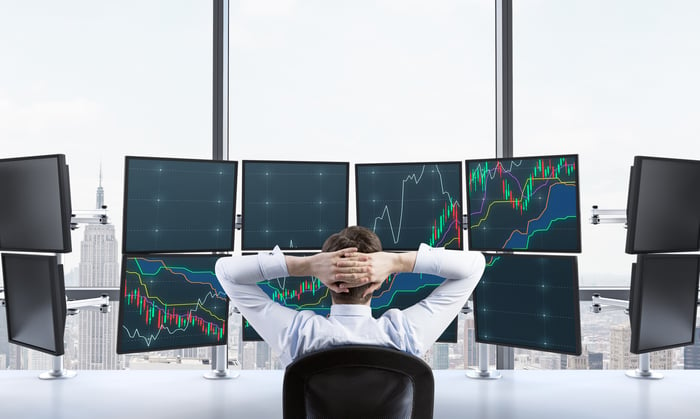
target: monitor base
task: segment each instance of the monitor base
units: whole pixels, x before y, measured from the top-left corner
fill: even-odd
[[[503,378],[500,372],[495,370],[488,370],[484,371],[478,370],[470,370],[465,373],[466,376],[473,379],[492,380]]]
[[[629,370],[624,373],[628,377],[638,379],[651,379],[649,380],[662,379],[664,374],[647,370],[642,370],[639,369],[635,370]]]
[[[38,377],[43,380],[69,379],[74,377],[77,375],[77,371],[68,370],[51,370],[53,371],[48,371],[40,374]]]
[[[204,378],[212,380],[221,380],[237,378],[240,376],[240,371],[234,370],[212,370],[203,375]]]

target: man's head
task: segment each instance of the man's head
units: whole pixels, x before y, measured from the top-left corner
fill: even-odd
[[[352,226],[344,229],[339,232],[332,235],[323,243],[322,252],[331,252],[351,247],[356,247],[360,253],[370,253],[382,251],[382,246],[379,237],[373,232],[365,227],[357,226]],[[348,293],[337,293],[331,290],[331,294],[333,303],[340,304],[367,304],[371,299],[371,294],[363,297],[364,291],[372,284],[367,284],[354,288],[350,288]]]

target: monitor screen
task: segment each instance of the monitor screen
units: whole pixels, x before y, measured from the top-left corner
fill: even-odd
[[[234,240],[237,161],[225,161],[138,157],[127,156],[125,160],[125,184],[123,242],[123,253],[227,251],[233,250]]]
[[[268,281],[262,281],[257,284],[273,301],[277,302],[286,307],[298,310],[311,310],[319,315],[328,316],[330,312],[331,298],[329,291],[320,281],[319,279],[311,276],[303,277],[290,277],[278,278]],[[242,338],[245,341],[261,341],[263,340],[250,323],[243,317]],[[296,255],[301,256],[304,254],[297,254]]]
[[[700,161],[639,156],[635,156],[630,178],[627,208],[627,236],[625,252],[632,254],[644,253],[700,250],[700,196],[694,192],[700,182]]]
[[[575,256],[530,255],[514,254],[485,254],[487,262],[485,271],[473,294],[475,326],[477,342],[576,355],[581,355],[578,273],[577,260]]]
[[[416,250],[421,242],[436,247],[444,247],[454,249],[463,249],[462,214],[462,166],[460,162],[444,162],[440,163],[400,163],[378,164],[356,164],[357,223],[374,231],[380,237],[384,250]]]
[[[3,253],[2,258],[2,265],[7,319],[8,341],[22,346],[53,355],[64,355],[64,335],[66,315],[66,300],[62,265],[57,264],[57,256]]]
[[[164,255],[130,256],[125,255],[122,261],[117,348],[118,354],[219,345],[227,344],[229,308],[228,299],[214,273],[216,261],[223,255]]]
[[[348,183],[349,163],[268,161],[243,161],[243,211],[242,250],[267,250],[278,246],[282,249],[319,250],[328,236],[348,226]]]
[[[658,255],[638,255],[636,264],[633,264],[630,292],[629,311],[631,327],[631,339],[630,352],[637,354],[694,344],[698,292],[698,282],[700,275],[700,255]]]
[[[545,252],[581,252],[580,213],[578,179],[578,155],[573,155],[550,156],[466,161],[467,181],[467,198],[469,233],[469,250],[498,251],[503,250]]]
[[[20,158],[0,159],[0,250],[29,251],[59,253],[71,253],[71,204],[68,171],[64,155],[47,155]]]
[[[311,310],[320,315],[326,316],[330,315],[331,297],[329,290],[316,277],[286,277],[258,283],[259,287],[272,299],[287,307],[299,310]],[[374,293],[372,304],[372,313],[375,318],[380,317],[383,313],[392,308],[405,309],[426,297],[442,282],[443,278],[425,274],[401,273],[389,277],[383,286]],[[437,342],[457,342],[457,321],[456,317],[439,338]],[[243,320],[243,341],[258,341],[262,339],[244,317]]]

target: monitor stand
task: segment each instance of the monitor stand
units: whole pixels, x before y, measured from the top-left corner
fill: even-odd
[[[489,370],[488,353],[488,344],[478,343],[479,357],[479,370],[471,370],[466,372],[465,375],[470,378],[476,379],[489,380],[498,379],[502,377],[501,373],[495,370]]]
[[[650,370],[650,353],[639,354],[639,368],[635,370],[630,370],[626,371],[625,375],[631,378],[642,379],[663,379],[663,374],[656,372]]]
[[[240,372],[236,370],[231,370],[227,369],[227,345],[219,345],[212,348],[214,363],[213,361],[212,370],[204,374],[204,378],[213,380],[228,379],[236,378],[240,376]]]
[[[38,378],[45,380],[64,379],[71,378],[75,377],[77,373],[74,371],[65,370],[63,367],[63,355],[58,356],[53,356],[53,370],[45,372],[40,374]]]

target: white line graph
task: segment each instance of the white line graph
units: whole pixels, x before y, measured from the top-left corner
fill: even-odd
[[[376,232],[377,228],[377,223],[384,220],[386,218],[390,228],[392,239],[394,244],[399,244],[403,222],[405,198],[405,193],[406,183],[412,180],[417,186],[421,181],[425,173],[426,165],[422,165],[419,176],[415,173],[409,175],[402,180],[401,189],[401,196],[398,225],[394,226],[388,204],[385,204],[381,214],[374,218],[372,230]],[[453,201],[451,194],[445,190],[442,174],[437,163],[434,166],[439,179],[442,196],[447,196],[449,203]]]

